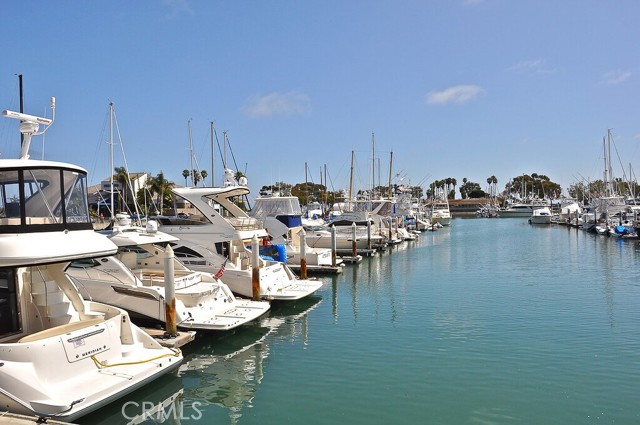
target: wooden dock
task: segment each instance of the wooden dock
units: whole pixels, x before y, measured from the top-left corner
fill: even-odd
[[[163,346],[170,348],[179,348],[190,342],[194,340],[196,333],[195,331],[179,331],[177,337],[170,337],[164,329],[142,327],[141,329],[145,332],[151,336]]]
[[[307,265],[307,274],[311,275],[315,275],[338,274],[343,272],[344,265],[340,264],[336,266],[326,265]],[[287,266],[299,276],[301,267],[299,264],[287,264]]]

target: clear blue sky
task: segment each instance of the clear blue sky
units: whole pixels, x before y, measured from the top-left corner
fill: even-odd
[[[109,101],[113,101],[129,171],[164,172],[167,178],[183,185],[182,169],[190,168],[188,122],[191,118],[194,151],[201,168],[211,172],[210,121],[214,122],[219,139],[226,130],[238,167],[247,173],[255,197],[259,188],[277,181],[304,182],[306,161],[316,183],[325,164],[333,189],[348,188],[351,151],[356,155],[355,189],[367,187],[371,168],[371,139],[374,132],[382,185],[387,183],[389,157],[392,150],[394,181],[423,186],[438,178],[470,179],[485,188],[487,176],[496,175],[500,190],[509,179],[524,173],[545,174],[565,188],[582,178],[601,179],[603,168],[602,139],[610,127],[621,162],[614,156],[614,175],[622,177],[621,166],[639,168],[640,120],[640,3],[636,0],[607,1],[581,0],[431,0],[218,1],[214,0],[58,1],[10,0],[3,2],[0,15],[0,109],[19,109],[17,73],[24,74],[25,112],[38,115],[48,114],[49,96],[57,97],[57,120],[45,136],[44,158],[79,164],[89,170],[92,184],[109,174],[107,119]],[[15,158],[18,151],[17,121],[0,119],[0,156]],[[32,158],[42,157],[42,139],[33,141]],[[216,151],[216,182],[221,183],[221,165]],[[116,165],[123,165],[120,153]]]

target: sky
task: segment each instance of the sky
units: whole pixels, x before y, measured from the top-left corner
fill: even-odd
[[[487,177],[496,175],[500,191],[509,180],[523,174],[543,174],[566,189],[572,184],[603,178],[603,139],[611,129],[613,174],[617,177],[634,174],[640,158],[640,24],[640,3],[636,0],[332,0],[316,1],[272,0],[223,1],[215,0],[58,1],[6,0],[0,15],[0,110],[19,110],[18,74],[23,75],[24,113],[50,117],[49,98],[56,96],[56,119],[45,135],[34,138],[30,157],[74,163],[87,169],[92,185],[109,176],[109,103],[115,110],[114,166],[125,166],[132,172],[162,173],[171,181],[184,185],[183,170],[194,166],[214,175],[216,185],[222,184],[222,153],[216,144],[212,162],[211,122],[220,147],[227,135],[226,164],[246,174],[253,194],[273,183],[325,182],[330,190],[349,189],[352,152],[354,159],[353,190],[369,188],[374,174],[375,184],[388,184],[390,163],[393,183],[426,187],[433,181],[454,177],[460,185],[464,177],[488,190]],[[0,158],[16,158],[19,151],[18,121],[0,117]]]

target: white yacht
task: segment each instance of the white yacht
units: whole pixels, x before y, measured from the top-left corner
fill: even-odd
[[[165,268],[166,244],[173,243],[179,239],[157,230],[157,225],[153,220],[148,221],[146,228],[131,226],[128,215],[118,214],[114,229],[101,232],[119,247],[117,256],[103,257],[73,262],[68,272],[78,283],[81,293],[85,298],[109,303],[145,318],[165,322]],[[267,302],[247,300],[236,298],[227,285],[210,273],[190,270],[174,257],[173,259],[176,321],[178,328],[189,330],[221,331],[233,329],[254,320],[268,311],[271,305]]]
[[[71,421],[113,401],[178,367],[183,358],[180,351],[163,347],[153,338],[131,323],[129,316],[124,310],[101,303],[83,300],[73,280],[65,274],[66,267],[74,260],[114,254],[117,246],[92,230],[87,199],[87,171],[79,167],[61,162],[29,160],[28,154],[31,135],[38,134],[39,124],[49,125],[53,121],[4,110],[3,115],[21,120],[20,128],[24,136],[21,159],[0,159],[0,404],[5,411],[39,417],[43,423],[48,418]]]
[[[294,196],[262,196],[255,199],[253,207],[249,213],[253,217],[264,222],[265,227],[272,239],[272,244],[283,245],[286,249],[286,260],[287,264],[301,265],[301,249],[302,213],[298,198]],[[306,242],[305,250],[306,264],[311,266],[332,267],[332,255],[331,248],[312,247]],[[337,265],[341,264],[343,260],[337,259]]]
[[[449,226],[451,223],[451,215],[448,201],[445,194],[441,193],[436,195],[431,204],[430,213],[430,224],[439,224],[442,226]]]
[[[352,249],[353,237],[353,224],[356,224],[356,242],[358,250],[374,249],[383,248],[387,245],[393,245],[401,242],[392,223],[392,215],[394,210],[392,201],[387,199],[370,200],[366,199],[359,199],[348,203],[348,208],[328,223],[328,226],[335,226],[338,240],[338,249]],[[316,228],[309,228],[314,231],[307,239],[310,246],[327,247],[330,242],[330,233],[326,227],[324,232],[318,232]]]
[[[552,220],[552,214],[550,208],[545,206],[546,207],[537,208],[533,210],[531,215],[528,221],[531,224],[551,224]]]
[[[525,202],[521,202],[509,204],[509,206],[503,209],[499,209],[497,213],[500,218],[527,217],[531,217],[534,210],[540,208],[547,207],[549,203],[541,200],[539,201]]]
[[[193,270],[205,271],[214,273],[224,269],[224,280],[234,293],[249,297],[253,297],[252,282],[253,270],[251,244],[254,236],[263,244],[269,236],[262,223],[249,215],[234,202],[234,198],[241,198],[251,193],[246,186],[230,186],[213,188],[209,187],[172,188],[174,195],[183,199],[190,205],[193,213],[186,218],[162,216],[157,217],[161,230],[179,238],[172,246],[176,256]],[[269,300],[295,300],[308,296],[322,287],[322,281],[307,279],[299,279],[285,263],[258,258],[258,267],[260,287],[260,297]]]

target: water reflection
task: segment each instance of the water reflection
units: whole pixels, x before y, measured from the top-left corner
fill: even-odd
[[[197,406],[184,402],[182,381],[174,374],[168,374],[148,385],[137,390],[109,405],[81,418],[77,422],[81,424],[101,425],[124,424],[130,425],[148,423],[163,423],[169,425],[179,425],[185,418],[189,419],[201,416]]]
[[[215,338],[199,337],[189,345],[185,355],[185,359],[179,369],[178,374],[182,379],[185,399],[192,403],[201,403],[205,408],[211,404],[226,409],[231,424],[237,423],[245,409],[253,407],[253,399],[259,385],[265,377],[265,362],[270,352],[270,346],[276,342],[294,341],[299,340],[306,345],[308,337],[308,313],[321,303],[322,297],[312,296],[291,303],[275,304],[266,317],[252,324],[239,328],[236,332]]]

